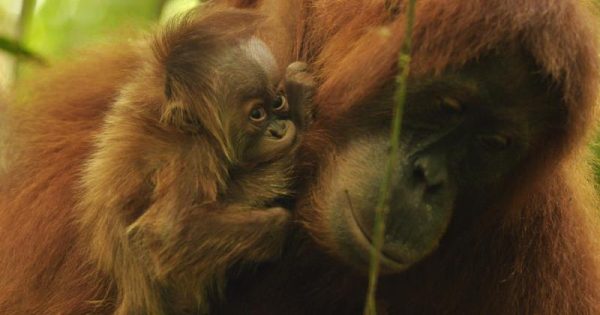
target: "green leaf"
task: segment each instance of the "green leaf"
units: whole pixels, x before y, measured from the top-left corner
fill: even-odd
[[[28,59],[43,63],[43,59],[41,57],[30,50],[22,46],[21,44],[14,40],[10,39],[6,37],[0,36],[0,50],[4,51],[17,57],[20,58]]]

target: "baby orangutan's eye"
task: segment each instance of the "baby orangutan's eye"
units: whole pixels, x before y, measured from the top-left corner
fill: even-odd
[[[265,110],[262,106],[258,107],[254,107],[250,112],[249,116],[250,120],[254,121],[255,122],[260,122],[266,119],[267,115],[266,111]]]
[[[286,98],[284,95],[278,94],[280,95],[277,95],[272,104],[272,109],[276,111],[287,111],[288,109],[288,103]]]

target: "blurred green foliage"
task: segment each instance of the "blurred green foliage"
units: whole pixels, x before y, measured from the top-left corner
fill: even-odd
[[[43,1],[39,0],[30,24],[25,28],[23,43],[28,47],[44,56],[53,57],[60,56],[73,47],[95,41],[101,40],[107,37],[117,30],[121,31],[129,29],[136,30],[147,28],[160,18],[167,1],[163,0],[50,0]],[[197,0],[187,1],[197,4]]]
[[[16,61],[4,61],[5,64],[12,63],[18,63],[12,67],[8,65],[3,66],[0,59],[0,75],[9,68],[15,68],[15,73],[28,72],[29,64],[22,67],[22,60],[31,59],[40,60],[44,59],[51,60],[62,57],[73,48],[104,40],[115,36],[126,37],[138,34],[140,30],[148,29],[152,25],[169,17],[192,7],[201,2],[197,0],[16,0],[0,0],[0,50],[21,58]],[[3,76],[11,76],[5,72]]]
[[[0,36],[0,50],[4,51],[13,55],[19,58],[25,58],[35,60],[40,62],[44,60],[36,54],[31,51],[23,46],[18,42],[12,39],[6,37]]]

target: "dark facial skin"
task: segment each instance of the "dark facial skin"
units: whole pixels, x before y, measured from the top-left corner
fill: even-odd
[[[292,183],[290,172],[294,160],[296,133],[295,111],[303,108],[307,99],[287,89],[288,85],[303,85],[299,78],[310,75],[304,71],[285,76],[281,84],[270,53],[261,41],[250,39],[232,47],[226,47],[205,59],[214,62],[209,70],[193,63],[180,68],[189,75],[186,86],[193,88],[209,73],[211,81],[207,88],[183,95],[190,100],[178,114],[187,114],[192,119],[182,120],[190,127],[173,129],[177,132],[166,141],[171,154],[165,158],[161,153],[158,158],[146,153],[142,159],[150,160],[164,158],[167,162],[159,163],[165,166],[145,176],[154,178],[153,194],[161,197],[149,197],[148,208],[126,228],[127,247],[132,249],[131,255],[125,257],[123,265],[134,265],[138,263],[137,256],[143,257],[139,271],[116,275],[123,297],[116,314],[210,314],[209,292],[218,291],[225,286],[225,273],[231,268],[241,267],[246,263],[264,262],[278,257],[289,226],[290,213],[275,200],[289,196]],[[180,123],[185,115],[175,115],[174,119],[164,119],[168,123]],[[220,178],[227,178],[226,187],[221,189],[218,183]],[[215,164],[228,166],[227,170],[211,169]],[[139,303],[136,298],[149,295],[153,296]],[[164,185],[165,178],[172,178],[173,182]],[[290,105],[283,93],[292,96]],[[170,170],[169,165],[175,165],[176,171]],[[196,118],[188,113],[199,113]],[[164,151],[153,148],[154,152]],[[205,111],[212,106],[213,111]]]
[[[293,145],[296,135],[296,126],[292,121],[287,119],[289,112],[289,108],[286,97],[280,93],[269,99],[267,104],[259,100],[248,104],[247,116],[246,121],[240,122],[247,124],[247,130],[248,140],[245,147],[245,161],[250,162],[265,162],[279,156],[287,151]]]
[[[385,243],[382,250],[382,270],[388,273],[403,271],[435,250],[451,222],[467,221],[495,204],[506,188],[507,181],[532,151],[535,145],[548,128],[558,122],[561,113],[548,113],[548,108],[559,107],[548,104],[558,99],[549,92],[526,57],[516,54],[512,56],[492,54],[464,67],[459,71],[449,70],[438,77],[424,79],[412,78],[403,121],[400,149],[399,172],[393,176],[390,210],[386,222]],[[324,211],[340,252],[360,269],[367,270],[375,206],[388,155],[389,133],[389,121],[370,121],[353,130],[373,130],[369,133],[355,134],[349,129],[346,139],[352,139],[339,151],[331,175],[331,187],[337,187],[328,196]],[[377,106],[389,108],[392,88]]]
[[[224,80],[227,87],[224,97],[225,124],[233,142],[240,162],[252,164],[266,162],[273,160],[288,152],[295,142],[297,131],[296,121],[292,115],[287,98],[279,84],[280,79],[276,73],[253,58],[248,58],[247,52],[241,49],[231,54],[232,65],[225,64],[222,71],[228,75]]]

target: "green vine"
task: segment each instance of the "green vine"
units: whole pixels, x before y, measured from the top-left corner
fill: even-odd
[[[385,228],[385,220],[389,209],[392,175],[396,173],[398,169],[399,151],[399,146],[404,108],[406,100],[407,88],[407,83],[410,71],[410,67],[412,46],[412,33],[415,16],[415,10],[416,0],[408,0],[405,35],[398,59],[398,73],[396,77],[397,86],[394,95],[394,112],[392,125],[390,150],[389,159],[386,166],[386,172],[379,193],[378,202],[376,206],[373,234],[373,244],[370,255],[369,280],[367,295],[364,312],[365,315],[376,315],[376,291],[380,267],[380,255],[384,240]]]

